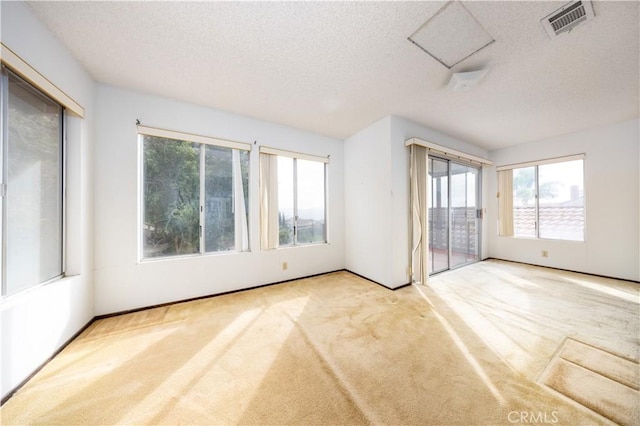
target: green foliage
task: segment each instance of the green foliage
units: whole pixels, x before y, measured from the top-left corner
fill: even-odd
[[[298,228],[297,240],[299,244],[318,243],[324,241],[324,224],[321,222],[312,220],[306,226]]]
[[[205,146],[205,248],[206,252],[231,250],[235,248],[234,228],[233,193],[232,162],[232,151],[227,148]]]
[[[536,191],[535,186],[535,167],[526,167],[528,168],[517,169],[514,171],[513,184],[515,196],[521,200],[523,205],[527,207],[531,200],[535,200]],[[556,182],[546,182],[539,184],[539,198],[546,199],[555,197],[557,193],[559,184]]]
[[[291,226],[287,225],[285,216],[283,212],[279,212],[279,245],[281,246],[288,245],[292,244],[293,240],[293,236]]]
[[[150,257],[198,253],[200,249],[200,202],[204,209],[204,251],[209,252],[231,250],[235,249],[235,218],[233,186],[233,165],[231,149],[162,138],[145,136],[144,143],[144,231],[145,257]],[[245,208],[248,204],[248,152],[240,152],[240,169],[244,192]],[[200,200],[200,156],[201,146],[204,151],[204,200]]]
[[[176,141],[169,139],[145,136],[144,143],[144,200],[145,256],[153,256],[194,253],[199,251],[199,150],[197,145],[184,141]]]
[[[529,168],[519,169],[515,171],[513,180],[514,192],[517,198],[521,199],[524,206],[528,205],[529,201],[535,198],[535,169],[533,167]]]

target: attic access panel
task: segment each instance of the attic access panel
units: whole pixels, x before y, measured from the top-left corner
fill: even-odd
[[[455,1],[451,1],[446,4],[407,39],[449,69],[495,41],[492,37],[462,3]]]

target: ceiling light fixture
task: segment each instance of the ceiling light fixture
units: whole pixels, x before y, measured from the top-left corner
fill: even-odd
[[[454,73],[451,78],[448,84],[448,89],[452,91],[465,91],[476,85],[488,72],[486,68],[485,70],[479,70],[475,71]]]

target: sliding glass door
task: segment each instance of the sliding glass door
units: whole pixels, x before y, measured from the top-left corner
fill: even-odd
[[[454,268],[479,260],[479,235],[480,229],[478,215],[479,204],[477,202],[479,169],[469,166],[450,162],[451,190],[450,194],[451,204],[450,214],[451,218],[450,235],[450,268]]]
[[[480,168],[435,157],[429,157],[429,171],[428,182],[430,193],[428,202],[429,224],[429,273],[435,273],[459,267],[479,260],[480,238],[480,221],[478,213],[480,206],[479,199],[480,177]]]
[[[429,169],[428,183],[430,190],[428,204],[429,226],[429,272],[434,273],[449,269],[449,180],[448,161],[435,158],[429,157]]]

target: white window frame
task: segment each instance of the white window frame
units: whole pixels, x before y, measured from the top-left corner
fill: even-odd
[[[3,43],[0,47],[2,54],[0,72],[0,83],[2,96],[0,100],[0,127],[3,132],[0,136],[2,140],[0,152],[0,214],[2,218],[2,226],[0,226],[0,243],[1,247],[0,260],[0,295],[2,299],[10,297],[43,285],[51,283],[64,277],[66,272],[66,247],[67,243],[66,210],[66,177],[67,173],[66,158],[67,149],[66,144],[66,115],[67,110],[64,103],[60,101],[60,96],[51,95],[60,95],[51,89],[49,80],[43,81],[29,77],[35,73],[43,79],[45,78],[14,54],[13,61],[7,61],[6,47]],[[36,282],[14,292],[7,294],[7,249],[6,232],[7,228],[6,217],[6,197],[7,185],[5,173],[7,172],[6,143],[8,143],[8,127],[6,121],[9,91],[8,84],[9,72],[28,84],[42,95],[60,106],[61,114],[60,118],[59,147],[61,189],[59,194],[61,214],[60,234],[60,241],[61,245],[60,258],[61,265],[60,274],[41,282]],[[43,82],[43,86],[36,84]]]
[[[535,236],[521,236],[509,235],[506,237],[528,239],[544,240],[561,241],[577,243],[582,243],[586,242],[586,217],[587,203],[585,179],[586,161],[586,155],[583,153],[572,155],[512,164],[500,166],[496,166],[496,172],[534,167],[535,193]],[[583,227],[581,240],[573,240],[557,238],[540,237],[539,207],[539,166],[568,162],[580,160],[583,162],[582,173],[583,195]],[[501,198],[505,194],[500,194]]]
[[[139,125],[137,127],[139,164],[138,185],[139,200],[138,205],[138,262],[160,261],[170,259],[208,255],[215,255],[246,252],[250,251],[250,244],[248,232],[249,222],[247,218],[247,244],[246,249],[238,249],[237,244],[234,251],[206,251],[205,242],[205,213],[204,209],[205,191],[205,145],[227,148],[234,150],[250,152],[252,147],[249,143],[233,141],[195,134]],[[144,257],[144,218],[145,214],[144,205],[144,136],[158,137],[199,144],[199,221],[200,225],[199,238],[199,251],[195,253],[148,257]],[[247,215],[250,210],[249,205],[245,206]],[[250,180],[250,169],[248,178]],[[246,191],[250,191],[250,186]]]
[[[328,214],[329,210],[328,171],[328,165],[331,161],[329,156],[324,157],[315,155],[284,150],[265,146],[261,146],[259,150],[260,154],[267,154],[275,156],[293,158],[293,218],[294,222],[293,229],[293,243],[282,246],[276,245],[277,248],[289,248],[319,245],[325,245],[330,243],[329,234],[329,221]],[[298,242],[298,188],[297,165],[297,160],[303,160],[316,162],[324,164],[324,230],[323,241],[319,242],[305,243]],[[260,226],[266,226],[264,220]]]
[[[0,61],[33,86],[64,107],[64,109],[80,118],[84,118],[85,109],[70,96],[54,84],[3,43],[0,43]]]

